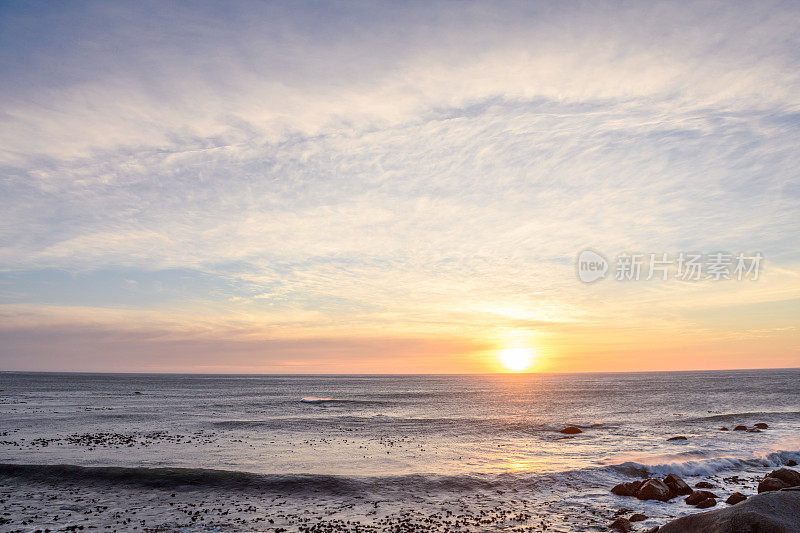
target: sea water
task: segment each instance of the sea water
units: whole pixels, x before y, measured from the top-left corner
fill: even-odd
[[[643,502],[610,494],[613,484],[655,474],[677,473],[688,481],[711,480],[722,497],[735,490],[753,494],[758,478],[774,467],[800,460],[800,370],[767,370],[651,373],[380,376],[137,375],[109,374],[0,373],[0,468],[8,530],[18,530],[27,516],[32,532],[41,524],[61,527],[75,494],[106,503],[111,510],[140,506],[144,530],[303,530],[316,524],[319,530],[386,530],[404,517],[424,522],[426,516],[444,530],[538,531],[601,531],[621,507],[646,513],[649,525],[696,510],[680,502]],[[194,521],[174,512],[169,497],[180,507],[200,498],[219,503],[221,509]],[[112,519],[101,514],[83,516],[87,525],[127,530],[119,515]],[[15,498],[22,489],[38,497],[35,521]],[[239,509],[246,499],[256,510],[226,521],[222,503]],[[491,523],[459,523],[453,516],[481,516],[481,510]],[[734,426],[766,423],[769,428],[760,432],[733,431]],[[56,509],[45,500],[63,485],[76,492],[62,492]],[[566,426],[578,426],[583,432],[574,436],[559,433]]]

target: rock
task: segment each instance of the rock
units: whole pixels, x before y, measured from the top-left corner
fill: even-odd
[[[730,533],[751,532],[790,533],[800,531],[800,491],[782,491],[756,495],[739,504],[705,512],[695,513],[672,521],[660,527],[657,533]]]
[[[713,498],[707,498],[696,505],[697,508],[702,509],[710,508],[711,507],[716,506],[717,501]]]
[[[739,425],[734,428],[734,431],[746,431],[747,429],[747,427],[742,425]]]
[[[687,437],[683,436],[675,436],[667,439],[667,441],[686,441],[687,439]]]
[[[757,423],[753,425],[755,426],[753,427],[760,429],[768,429],[769,426],[765,423]]]
[[[714,499],[718,497],[715,494],[711,492],[703,490],[698,491],[694,491],[684,500],[686,504],[691,505],[696,505],[703,501],[707,499]]]
[[[726,501],[726,503],[730,505],[734,505],[741,502],[746,500],[747,496],[739,492],[734,492],[734,493],[729,496],[729,497]]]
[[[759,483],[757,491],[759,494],[765,492],[778,491],[785,488],[789,488],[791,486],[789,484],[780,479],[772,477],[767,477]]]
[[[623,517],[620,517],[613,521],[609,527],[609,529],[617,531],[625,532],[629,532],[633,530],[633,526],[629,520]]]
[[[796,466],[799,464],[794,460],[790,460],[786,462],[786,465],[791,467]]]
[[[728,431],[730,430],[726,427],[722,427],[721,429],[720,427],[720,431]]]
[[[776,478],[787,483],[789,487],[800,486],[800,472],[787,468],[780,468],[769,473],[766,477],[769,478]]]
[[[715,485],[709,482],[703,481],[696,483],[695,487],[700,489],[713,488],[715,487]]]
[[[635,496],[639,489],[645,481],[633,481],[631,482],[619,484],[612,488],[611,491],[614,494],[622,496]]]
[[[659,526],[654,526],[654,527],[646,531],[648,532],[645,533],[657,533],[659,530]]]
[[[750,428],[746,430],[749,433],[760,433],[761,431],[760,429],[754,428]]]
[[[582,430],[574,426],[570,426],[560,430],[560,433],[570,435],[578,434],[582,433]]]
[[[665,484],[669,487],[671,491],[674,496],[681,495],[687,495],[692,493],[692,489],[678,476],[674,474],[668,474],[663,480]]]
[[[637,522],[647,520],[648,517],[646,515],[639,513],[635,513],[629,518],[630,522]]]
[[[654,500],[667,501],[673,497],[669,487],[662,481],[658,479],[647,479],[642,485],[636,493],[636,497],[641,500]]]

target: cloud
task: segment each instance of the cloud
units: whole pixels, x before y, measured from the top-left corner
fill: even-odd
[[[761,251],[794,295],[797,253],[800,89],[800,9],[793,3],[654,3],[628,6],[533,3],[337,4],[233,3],[222,10],[212,4],[86,3],[65,6],[16,6],[0,14],[0,86],[0,273],[0,297],[12,317],[25,309],[46,323],[55,306],[70,306],[87,317],[102,309],[125,309],[116,326],[133,316],[154,328],[171,327],[137,312],[176,316],[183,327],[197,316],[221,335],[236,320],[295,338],[367,335],[391,329],[428,338],[444,331],[451,339],[470,331],[483,338],[523,323],[543,332],[593,320],[607,324],[647,324],[670,331],[693,326],[682,314],[684,298],[698,304],[711,288],[619,286],[590,290],[575,281],[573,259],[587,246],[606,252]],[[720,289],[719,302],[772,301],[774,283]]]

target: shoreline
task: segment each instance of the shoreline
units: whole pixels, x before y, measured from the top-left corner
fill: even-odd
[[[337,531],[447,531],[476,532],[491,523],[494,531],[652,531],[686,515],[695,515],[699,511],[684,504],[681,497],[662,502],[619,496],[602,508],[586,499],[602,489],[597,487],[582,488],[550,498],[528,491],[516,489],[427,490],[420,488],[400,500],[362,490],[340,492],[315,489],[297,491],[297,484],[275,485],[268,489],[241,479],[241,473],[219,470],[198,470],[174,468],[149,469],[116,467],[80,467],[73,465],[4,465],[0,466],[0,491],[4,516],[1,531],[30,531],[76,527],[124,531],[133,527],[150,532],[175,531]],[[751,497],[759,476],[737,477]],[[150,476],[136,477],[144,471],[155,471],[167,477]],[[561,501],[570,495],[575,499],[570,505]],[[722,498],[715,509],[726,508]],[[722,492],[714,486],[703,490]],[[632,529],[625,529],[625,520]]]

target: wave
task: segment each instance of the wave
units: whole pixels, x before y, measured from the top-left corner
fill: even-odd
[[[320,405],[327,404],[334,404],[375,405],[386,405],[390,402],[371,400],[345,399],[322,397],[305,397],[300,399],[301,403]]]
[[[468,430],[471,435],[482,434],[499,434],[520,435],[550,439],[564,437],[559,432],[566,424],[543,421],[532,421],[501,418],[473,417],[410,417],[379,413],[361,416],[345,412],[334,414],[326,413],[324,417],[307,415],[300,416],[273,417],[262,419],[247,419],[209,420],[204,423],[211,427],[219,429],[245,429],[305,431],[313,431],[321,427],[328,428],[333,427],[346,428],[353,431],[364,431],[372,434],[378,428],[386,428],[396,432],[408,432],[417,435],[446,432],[462,434]],[[615,426],[601,422],[575,422],[568,424],[584,429],[610,428]],[[326,402],[331,400],[319,399]]]
[[[82,466],[62,464],[0,464],[0,478],[15,478],[30,482],[71,483],[104,483],[127,486],[168,489],[202,489],[255,490],[290,495],[300,495],[309,493],[342,494],[423,491],[431,492],[448,491],[456,492],[507,489],[539,491],[552,489],[559,485],[572,486],[578,483],[584,486],[607,487],[616,480],[674,473],[684,477],[706,476],[728,471],[755,471],[783,466],[792,461],[800,461],[800,451],[776,450],[759,457],[742,458],[709,456],[704,458],[702,453],[644,458],[637,461],[551,473],[520,472],[498,473],[470,473],[449,475],[435,474],[411,474],[388,476],[356,476],[313,474],[263,474],[239,471],[193,468],[171,468],[104,466]]]
[[[683,476],[708,476],[723,472],[729,472],[764,469],[780,467],[792,462],[800,462],[800,451],[775,450],[761,454],[755,454],[747,458],[708,454],[701,452],[690,452],[685,454],[663,455],[651,456],[609,465],[606,468],[628,476],[639,477],[655,474],[662,475],[673,473]]]
[[[319,493],[344,494],[398,490],[463,490],[492,489],[505,484],[501,478],[508,478],[514,474],[439,475],[415,474],[392,476],[356,477],[337,475],[309,474],[262,474],[238,471],[208,469],[101,466],[82,466],[62,464],[0,464],[0,477],[15,478],[33,482],[65,482],[82,483],[93,482],[166,489],[187,489],[208,488],[267,491],[288,494]]]
[[[703,422],[707,421],[726,422],[735,422],[741,424],[764,422],[766,420],[785,420],[788,418],[795,418],[800,417],[800,411],[763,411],[759,412],[752,412],[730,413],[719,414],[681,419],[679,422]]]

